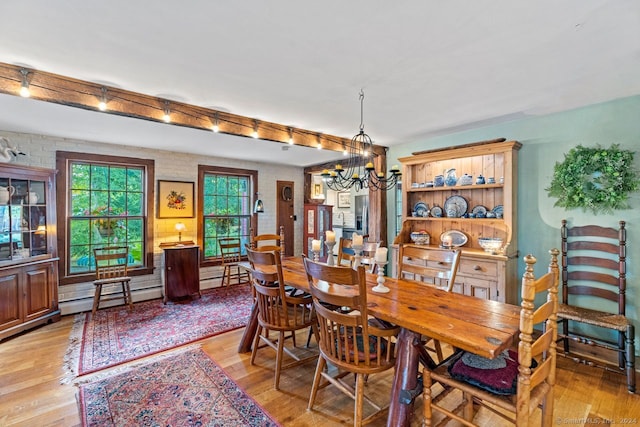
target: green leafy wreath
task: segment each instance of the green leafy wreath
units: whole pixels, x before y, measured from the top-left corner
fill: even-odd
[[[559,198],[554,205],[568,209],[583,208],[583,210],[590,210],[595,214],[612,212],[613,210],[630,208],[627,199],[630,192],[638,190],[640,183],[640,176],[633,166],[634,152],[619,149],[619,145],[615,144],[608,148],[594,147],[589,149],[580,145],[570,150],[565,156],[563,163],[556,162],[552,182],[547,189],[549,196]]]

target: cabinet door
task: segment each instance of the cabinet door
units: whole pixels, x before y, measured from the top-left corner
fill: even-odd
[[[24,284],[25,294],[25,321],[36,318],[52,310],[52,302],[54,301],[53,290],[53,285],[54,281],[52,275],[52,268],[50,264],[44,264],[40,265],[36,265],[25,268]]]
[[[165,250],[165,278],[166,294],[168,299],[183,297],[199,292],[199,247],[186,247],[178,249],[169,249]]]
[[[20,269],[5,271],[0,279],[0,331],[22,323],[22,294],[20,290]]]

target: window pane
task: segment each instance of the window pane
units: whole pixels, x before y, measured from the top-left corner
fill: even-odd
[[[126,168],[120,167],[110,167],[109,180],[111,190],[126,190]]]
[[[72,184],[71,189],[90,189],[90,166],[87,164],[74,164],[71,166]]]
[[[109,170],[108,166],[103,166],[91,165],[91,190],[107,190],[109,187]]]

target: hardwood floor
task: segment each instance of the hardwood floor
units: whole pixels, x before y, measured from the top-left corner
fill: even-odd
[[[64,374],[63,361],[74,316],[65,316],[61,321],[38,328],[0,343],[0,426],[76,426],[81,424],[79,415],[75,386],[59,384]],[[280,392],[273,390],[273,370],[274,352],[265,348],[258,353],[256,366],[249,365],[249,354],[237,354],[237,346],[243,330],[237,330],[202,341],[202,347],[230,376],[284,426],[335,426],[352,424],[353,404],[351,400],[331,387],[320,391],[313,411],[305,410],[315,367],[314,362],[282,372]],[[567,359],[559,358],[557,387],[555,401],[555,416],[557,425],[581,426],[598,424],[605,425],[640,425],[640,396],[627,394],[624,376],[606,373],[598,369],[577,365]],[[370,377],[366,393],[380,403],[388,396],[391,382],[391,373]],[[482,425],[493,426],[510,425],[483,412]],[[416,402],[416,416],[412,425],[420,426],[421,397]],[[298,339],[298,343],[305,343],[307,331],[303,331]],[[384,426],[385,422],[381,421],[373,426]]]

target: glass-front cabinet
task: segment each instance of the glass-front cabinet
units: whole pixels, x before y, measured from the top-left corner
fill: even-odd
[[[55,227],[56,209],[54,186],[55,172],[48,169],[19,166],[11,164],[0,164],[0,340],[4,338],[46,322],[59,320],[60,316],[58,305],[58,264]]]

